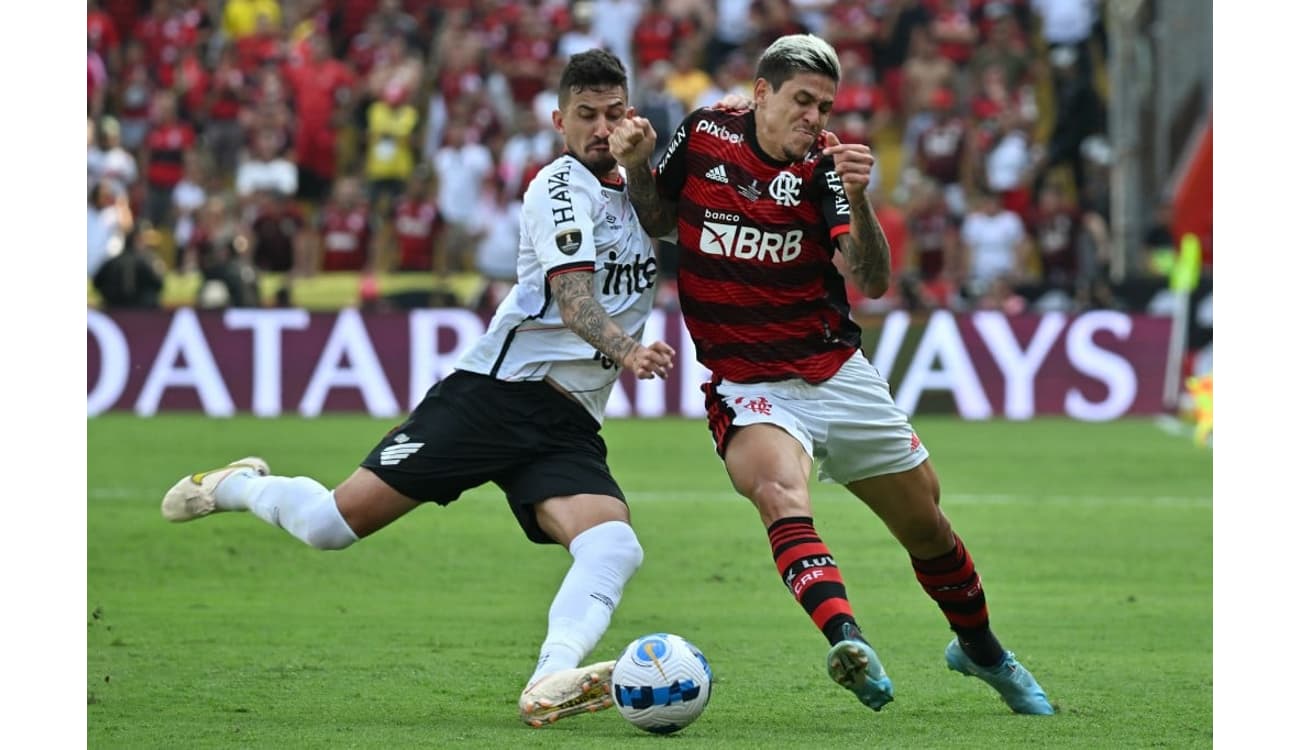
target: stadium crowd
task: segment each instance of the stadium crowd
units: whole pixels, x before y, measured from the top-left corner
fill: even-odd
[[[562,145],[550,122],[559,70],[570,55],[599,45],[618,55],[631,73],[632,102],[660,133],[659,148],[683,116],[730,93],[749,94],[757,54],[776,37],[793,32],[815,32],[836,47],[843,71],[829,130],[876,150],[873,203],[892,244],[895,283],[882,301],[850,296],[861,309],[1083,309],[1117,304],[1109,293],[1103,10],[1094,0],[231,0],[88,0],[88,273],[105,306],[158,306],[166,273],[198,276],[197,306],[292,304],[296,280],[343,271],[357,273],[361,303],[376,297],[375,274],[397,272],[429,276],[436,290],[447,277],[469,275],[481,282],[472,300],[423,296],[411,304],[453,301],[491,308],[513,281],[520,196],[530,178]],[[663,245],[661,305],[673,306],[673,247]],[[283,281],[272,298],[262,298],[257,279],[267,273]],[[1152,249],[1171,242],[1156,224],[1149,234]]]

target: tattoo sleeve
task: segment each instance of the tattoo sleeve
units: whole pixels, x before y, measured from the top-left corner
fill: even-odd
[[[870,298],[879,298],[887,291],[891,275],[891,262],[888,242],[868,200],[864,200],[852,208],[851,231],[840,235],[838,239],[840,249],[848,263],[853,282]]]
[[[564,322],[567,327],[621,367],[626,355],[640,344],[623,330],[593,296],[593,272],[568,272],[550,279],[550,287]]]
[[[676,204],[662,199],[658,193],[650,167],[647,163],[627,170],[628,178],[628,194],[642,226],[651,237],[660,237],[671,233],[676,225],[677,215]]]

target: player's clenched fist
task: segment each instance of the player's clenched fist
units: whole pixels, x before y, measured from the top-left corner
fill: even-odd
[[[673,367],[673,358],[676,353],[672,347],[661,341],[657,341],[647,346],[639,345],[625,355],[622,364],[624,368],[634,373],[638,379],[651,379],[657,376],[664,380]]]
[[[833,157],[836,171],[839,175],[850,201],[857,203],[865,198],[865,190],[869,183],[874,158],[869,147],[864,144],[843,144],[833,132],[824,130],[827,147],[822,152]]]
[[[630,167],[648,163],[654,151],[657,135],[648,119],[638,116],[634,107],[629,107],[625,116],[614,129],[609,138],[610,151],[621,166]]]

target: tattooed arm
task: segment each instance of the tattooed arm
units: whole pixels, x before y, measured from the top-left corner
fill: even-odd
[[[891,275],[891,260],[888,242],[868,200],[851,203],[851,231],[837,237],[839,247],[847,263],[853,283],[870,298],[877,299],[887,291]]]
[[[612,361],[633,372],[638,379],[647,379],[656,376],[665,378],[672,365],[673,349],[662,342],[656,342],[649,347],[644,346],[624,331],[593,296],[593,273],[580,271],[555,275],[550,281],[550,288],[564,322],[567,327]]]
[[[662,237],[674,231],[677,225],[677,206],[675,202],[664,200],[658,193],[648,161],[637,166],[627,168],[628,184],[628,195],[642,226],[651,237]]]
[[[664,237],[676,229],[677,208],[674,202],[664,200],[659,194],[650,164],[657,137],[655,130],[646,118],[637,116],[635,108],[629,108],[627,116],[614,128],[609,140],[611,152],[627,172],[628,184],[628,194],[642,226],[651,237]]]

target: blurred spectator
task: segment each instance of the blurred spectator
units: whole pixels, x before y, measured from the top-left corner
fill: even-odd
[[[1024,220],[1030,215],[1032,200],[1031,183],[1033,179],[1033,161],[1030,148],[1030,137],[1014,110],[1003,110],[993,118],[994,128],[983,156],[982,175],[984,184],[998,196],[1003,206],[1017,214]]]
[[[260,192],[269,192],[289,196],[296,194],[298,187],[298,170],[296,165],[283,155],[281,135],[272,129],[264,128],[253,133],[251,147],[239,165],[235,178],[236,194],[243,199],[248,199]]]
[[[275,0],[226,0],[222,16],[222,30],[227,37],[236,42],[257,32],[259,18],[265,17],[273,27],[278,28],[282,23],[280,3]]]
[[[962,247],[959,277],[964,295],[980,307],[981,299],[996,291],[995,282],[1002,280],[1014,284],[1022,279],[1029,251],[1025,228],[1019,216],[1003,207],[995,194],[983,189],[977,189],[974,193],[970,212],[966,214],[960,232]]]
[[[165,266],[157,254],[161,239],[158,232],[152,229],[142,229],[128,233],[122,251],[107,259],[94,274],[94,286],[106,308],[132,309],[137,308],[159,308],[165,277]]]
[[[344,176],[335,181],[331,198],[324,206],[317,220],[317,233],[319,240],[320,257],[317,266],[321,271],[351,271],[374,270],[375,259],[373,250],[374,230],[370,215],[370,207],[358,178],[351,176]]]
[[[88,45],[104,62],[106,74],[116,75],[120,69],[121,43],[119,32],[115,21],[102,7],[102,3],[97,0],[87,0],[87,29]]]
[[[200,269],[202,280],[196,301],[198,307],[206,309],[233,307],[258,307],[261,303],[257,272],[248,258],[248,244],[246,236],[238,235],[220,244],[214,245],[203,257],[204,261]]]
[[[483,145],[467,140],[467,127],[457,121],[448,126],[445,143],[433,156],[433,165],[438,175],[438,209],[447,225],[443,251],[447,254],[448,268],[456,271],[473,265],[474,249],[472,238],[475,204],[483,190],[485,180],[495,171],[491,153]]]
[[[915,152],[914,163],[921,175],[938,182],[952,212],[958,214],[965,213],[965,192],[972,183],[975,154],[973,136],[965,119],[957,110],[954,93],[949,89],[943,88],[933,92],[928,113],[931,124],[921,129],[915,137]]]
[[[790,8],[797,23],[809,32],[825,38],[830,19],[829,12],[835,0],[788,0]]]
[[[1065,292],[1073,297],[1078,290],[1079,280],[1079,248],[1082,231],[1082,222],[1078,210],[1068,202],[1067,197],[1057,184],[1048,183],[1039,194],[1029,226],[1044,287]]]
[[[959,69],[964,68],[971,59],[979,39],[979,30],[972,18],[968,0],[938,0],[931,6],[934,12],[928,29],[938,46],[938,54],[954,63]]]
[[[665,90],[665,79],[671,68],[671,63],[665,60],[659,60],[644,69],[638,79],[638,85],[631,95],[632,102],[636,108],[638,115],[647,118],[657,134],[671,134],[688,112],[677,98]],[[656,140],[655,151],[651,161],[656,164],[672,138],[661,137]]]
[[[206,202],[208,178],[203,156],[197,151],[188,151],[184,158],[184,169],[182,178],[173,189],[172,202],[175,219],[174,240],[174,247],[184,247],[189,244],[194,230],[196,216],[202,205]]]
[[[286,70],[286,78],[294,95],[297,119],[293,142],[299,173],[298,197],[315,202],[329,194],[336,169],[336,141],[339,128],[350,121],[356,79],[349,67],[331,56],[328,37],[316,33],[310,39],[310,57],[298,64],[290,65]]]
[[[100,53],[92,47],[87,49],[87,112],[93,119],[101,116],[105,110],[110,80],[107,66]]]
[[[368,19],[376,19],[380,27],[386,35],[401,37],[408,48],[418,49],[421,32],[420,22],[403,8],[401,0],[378,0],[375,9]]]
[[[910,243],[905,266],[909,280],[915,280],[914,293],[916,306],[928,309],[952,307],[959,288],[961,262],[960,218],[951,211],[940,186],[933,180],[921,179],[916,184],[910,197],[907,218]]]
[[[439,232],[443,229],[436,203],[435,194],[436,181],[432,170],[425,165],[414,171],[406,183],[405,191],[394,207],[394,232],[398,253],[396,269],[400,271],[436,271],[440,276],[446,272],[445,256],[436,252]]]
[[[1099,0],[1031,0],[1031,8],[1042,24],[1040,32],[1050,54],[1067,51],[1071,52],[1078,65],[1079,77],[1091,83],[1093,69],[1089,40],[1099,19],[1098,6]],[[1057,86],[1058,95],[1061,89]]]
[[[516,104],[529,103],[552,82],[548,78],[549,62],[558,55],[556,35],[536,8],[522,6],[519,21],[503,45],[496,49],[493,55],[493,67],[502,73],[509,87],[511,98]],[[462,66],[468,65],[470,60],[458,60]],[[453,95],[445,93],[449,102]]]
[[[122,84],[118,90],[116,109],[118,118],[122,128],[122,142],[125,148],[133,152],[140,148],[150,128],[150,109],[153,98],[153,86],[149,65],[145,58],[144,47],[138,40],[128,39],[124,48]]]
[[[697,30],[696,26],[690,19],[673,15],[665,7],[665,0],[648,0],[633,30],[634,70],[643,71],[654,63],[661,62],[671,62],[674,56],[674,50],[685,41],[693,39]],[[636,96],[637,85],[632,92]]]
[[[116,120],[106,116],[101,122],[104,148],[99,177],[112,181],[129,194],[130,191],[137,182],[139,174],[135,157],[123,146],[120,126]]]
[[[243,209],[252,245],[251,249],[253,265],[260,270],[279,273],[290,272],[295,275],[308,275],[314,271],[308,235],[305,230],[306,222],[303,212],[286,194],[276,191],[257,191]]]
[[[892,108],[898,111],[904,111],[902,68],[909,55],[915,29],[929,25],[931,17],[922,0],[892,0],[882,5],[873,6],[882,10],[877,29],[874,57],[882,84],[890,98]],[[928,101],[922,97],[919,102]]]
[[[957,69],[952,61],[942,56],[928,26],[919,25],[913,28],[909,54],[902,68],[903,116],[909,119],[925,108],[925,104],[932,101],[937,91],[944,90],[953,90],[957,82],[956,75]]]
[[[170,91],[160,91],[154,96],[153,125],[146,136],[143,154],[143,170],[147,188],[145,214],[153,227],[170,227],[173,219],[171,210],[173,190],[182,177],[185,154],[195,146],[195,134],[193,128],[186,122],[179,120],[175,95]]]
[[[232,176],[236,169],[244,136],[239,117],[243,104],[242,99],[244,88],[252,82],[239,66],[236,48],[227,44],[222,49],[207,86],[203,111],[207,114],[203,135],[204,145],[211,150],[216,171],[223,179]]]
[[[94,117],[87,117],[87,172],[88,178],[87,189],[91,188],[95,183],[101,179],[104,169],[105,154],[99,143],[99,136]]]
[[[408,102],[409,94],[403,81],[395,79],[388,84],[381,99],[371,103],[367,112],[365,175],[368,185],[370,200],[377,210],[386,214],[391,208],[391,204],[404,190],[414,168],[416,132],[419,116],[417,110]]]
[[[822,37],[835,48],[843,64],[846,55],[852,53],[864,65],[872,68],[873,81],[875,77],[873,45],[878,31],[878,23],[876,17],[872,15],[867,3],[856,0],[835,0],[826,11],[829,19]]]
[[[754,29],[748,44],[759,49],[765,48],[777,39],[785,35],[808,33],[808,29],[797,17],[790,6],[790,0],[757,0],[751,6],[751,15],[750,24]],[[734,51],[725,55],[710,67],[710,71],[716,72],[737,53]]]
[[[855,50],[847,50],[841,54],[842,77],[836,93],[833,112],[836,119],[857,114],[864,121],[868,139],[891,124],[889,104],[882,88],[876,84],[874,69],[863,61]],[[877,184],[873,182],[870,187],[875,188]]]
[[[1103,104],[1089,80],[1084,79],[1074,47],[1062,46],[1051,52],[1051,59],[1058,76],[1057,96],[1052,130],[1042,171],[1039,176],[1039,186],[1049,169],[1063,164],[1069,168],[1076,194],[1083,194],[1085,175],[1084,155],[1082,149],[1085,140],[1096,134],[1104,134],[1106,127],[1106,116]]]
[[[675,49],[672,60],[673,66],[664,79],[664,90],[676,98],[688,113],[694,110],[699,97],[713,85],[712,77],[701,67],[697,45],[690,43],[684,43]]]
[[[134,221],[129,202],[123,190],[112,181],[100,180],[93,185],[88,195],[87,231],[88,241],[88,277],[93,279],[100,268],[106,261],[122,252],[127,234],[133,229]]]
[[[423,83],[423,64],[416,49],[408,43],[407,37],[396,33],[391,33],[385,37],[376,53],[372,64],[365,78],[366,82],[365,92],[370,102],[381,100],[393,89],[400,89],[407,95],[420,89]]]
[[[499,180],[491,180],[487,184],[475,218],[474,234],[476,241],[475,268],[483,276],[485,284],[478,306],[485,311],[494,310],[516,281],[522,199],[522,193],[511,195],[506,192],[504,183]]]
[[[592,31],[602,47],[608,50],[623,62],[631,74],[641,69],[635,65],[635,56],[632,44],[633,34],[641,15],[643,3],[641,0],[591,0],[592,12]],[[637,84],[633,80],[629,85],[634,89]]]
[[[714,0],[713,7],[713,18],[709,27],[711,31],[699,62],[707,72],[714,70],[734,51],[741,48],[754,36],[755,27],[752,21],[754,0]],[[700,50],[696,50],[692,52],[693,60]],[[688,98],[692,101],[698,93]]]
[[[975,52],[971,61],[971,70],[977,81],[989,66],[996,65],[1002,68],[1007,85],[1014,89],[1031,82],[1033,60],[1023,33],[1009,10],[995,11],[988,38]],[[990,4],[989,8],[999,8],[1003,6]]]
[[[753,66],[748,56],[743,53],[732,53],[713,75],[711,85],[698,95],[691,109],[714,106],[729,94],[752,100],[753,90]]]
[[[556,55],[561,59],[565,60],[580,52],[596,48],[604,48],[604,42],[596,33],[593,28],[593,3],[589,0],[576,0],[571,7],[572,26],[560,34],[556,44]]]
[[[561,144],[549,119],[543,121],[538,119],[531,108],[523,107],[515,110],[516,120],[514,131],[504,144],[496,172],[504,180],[506,190],[512,194],[523,189],[534,174],[558,154]],[[638,114],[644,115],[638,108]]]

